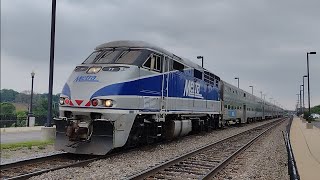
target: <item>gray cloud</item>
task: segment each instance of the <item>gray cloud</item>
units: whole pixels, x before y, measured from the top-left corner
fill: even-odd
[[[299,90],[299,85],[302,81],[302,77],[306,72],[306,52],[314,50],[320,52],[320,26],[318,22],[320,14],[318,10],[320,2],[316,1],[292,1],[246,0],[216,1],[206,0],[201,2],[188,0],[168,0],[158,1],[138,0],[109,1],[97,0],[93,1],[75,0],[57,1],[56,47],[54,92],[59,92],[75,65],[80,63],[86,58],[96,45],[109,41],[122,39],[143,40],[160,46],[176,54],[190,59],[197,63],[201,64],[195,57],[202,54],[205,58],[205,67],[221,77],[225,81],[235,84],[234,76],[240,76],[240,86],[250,92],[249,85],[254,85],[255,94],[259,95],[259,90],[267,94],[268,98],[272,97],[288,108],[293,108],[296,102],[296,94]],[[13,88],[21,91],[29,88],[30,84],[29,74],[33,69],[36,71],[38,84],[35,88],[38,92],[46,92],[48,84],[51,0],[3,0],[1,6],[1,88]],[[320,104],[320,86],[319,82],[320,70],[319,55],[310,56],[311,71],[312,105]]]

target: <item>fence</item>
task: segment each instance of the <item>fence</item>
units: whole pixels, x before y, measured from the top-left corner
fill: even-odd
[[[285,141],[288,157],[288,172],[290,176],[290,180],[300,180],[300,178],[296,164],[296,163],[292,149],[291,143],[290,140],[290,128],[292,123],[293,117],[292,115],[290,118],[290,121],[286,128],[286,132],[283,132],[283,136]]]
[[[26,126],[26,122],[27,118],[21,119],[19,119],[15,116],[0,116],[0,128],[9,127],[17,127]],[[35,119],[35,126],[44,126],[46,124],[47,120],[47,116],[36,116]]]

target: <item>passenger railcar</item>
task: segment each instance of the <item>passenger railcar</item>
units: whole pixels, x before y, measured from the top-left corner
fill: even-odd
[[[107,153],[113,149],[125,146],[129,147],[139,144],[150,143],[164,139],[171,139],[191,133],[217,128],[232,120],[244,123],[259,119],[264,119],[270,116],[275,116],[273,109],[257,98],[223,81],[215,74],[186,59],[180,57],[163,49],[141,41],[114,41],[97,46],[94,51],[83,63],[76,66],[63,88],[60,98],[60,117],[55,119],[56,129],[55,149],[73,153],[102,155]]]

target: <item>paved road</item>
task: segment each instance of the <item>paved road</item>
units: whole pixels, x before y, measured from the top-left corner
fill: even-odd
[[[320,128],[320,122],[313,122],[313,125],[319,128]]]
[[[1,135],[0,140],[1,138],[1,144],[4,143],[12,143],[28,141],[39,140],[41,140],[41,131],[32,131],[30,132],[22,132],[6,133],[2,133],[1,131]]]
[[[316,119],[318,120],[312,122],[314,126],[318,127],[319,129],[320,127],[320,119]]]

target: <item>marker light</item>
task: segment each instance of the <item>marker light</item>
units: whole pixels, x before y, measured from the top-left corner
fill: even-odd
[[[70,102],[71,101],[67,98],[65,98],[64,102],[65,104],[69,104]]]
[[[59,101],[60,105],[64,105],[65,101],[64,102],[64,98],[60,97]]]
[[[93,99],[91,102],[91,103],[93,106],[97,106],[99,103],[100,102],[96,99]]]
[[[96,67],[98,66],[94,66],[90,68],[87,72],[87,74],[94,74],[98,73],[101,69],[101,67],[100,66]]]
[[[113,101],[111,100],[106,100],[105,102],[105,106],[108,107],[112,107],[113,103]]]

